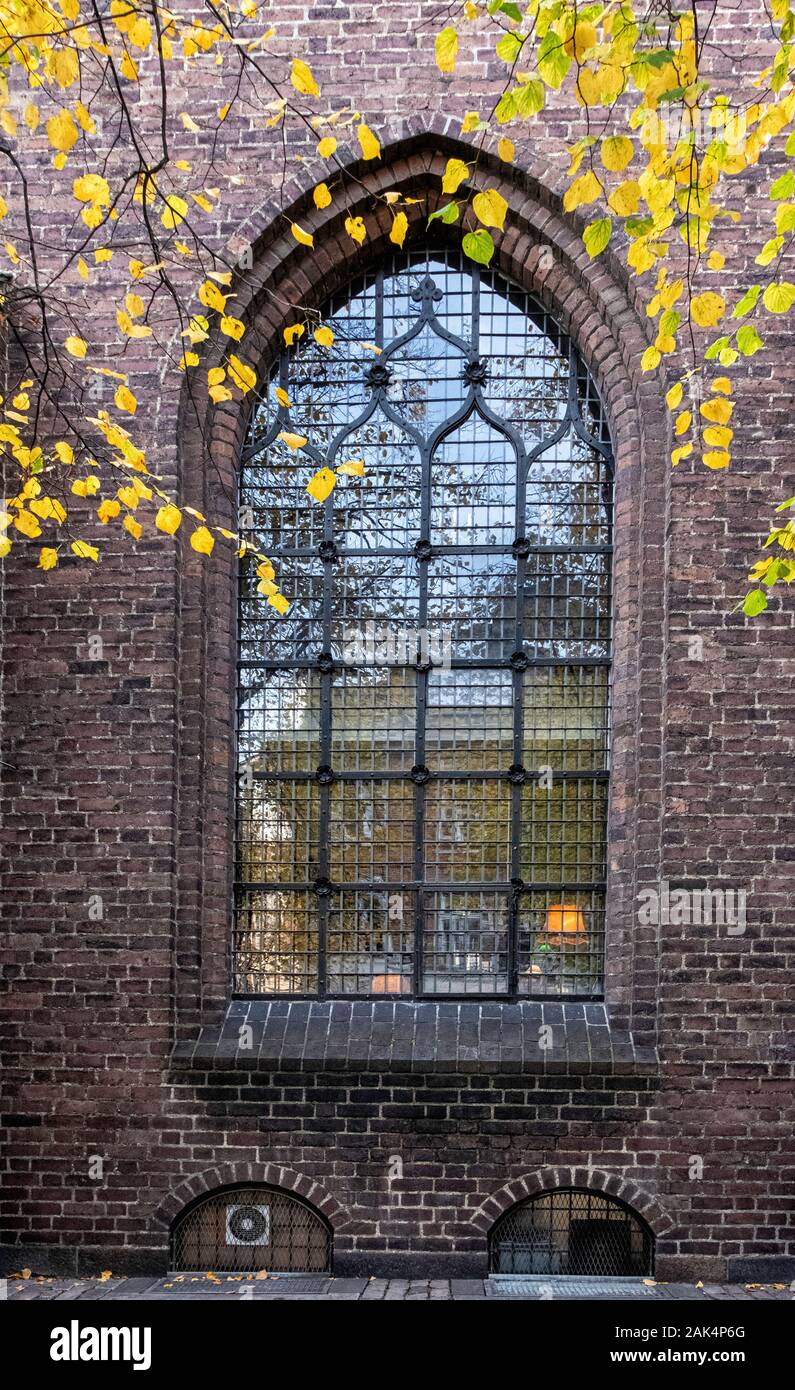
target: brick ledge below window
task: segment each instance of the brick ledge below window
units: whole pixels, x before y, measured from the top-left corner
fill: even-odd
[[[233,1000],[221,1026],[204,1027],[195,1040],[177,1043],[171,1056],[172,1065],[202,1068],[373,1069],[486,1073],[505,1073],[658,1075],[659,1065],[655,1048],[635,1043],[630,1033],[612,1027],[603,1002],[539,1001],[524,1003],[404,1001]],[[247,1024],[252,1034],[240,1034]],[[546,1024],[552,1032],[541,1035]],[[540,1045],[545,1035],[548,1047]]]

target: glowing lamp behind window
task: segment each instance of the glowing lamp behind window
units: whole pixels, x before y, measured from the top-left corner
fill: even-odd
[[[563,949],[576,949],[586,934],[585,920],[583,910],[576,905],[566,904],[557,904],[547,908],[543,939],[545,943]]]

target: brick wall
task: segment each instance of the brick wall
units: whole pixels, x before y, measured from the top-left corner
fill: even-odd
[[[108,541],[98,568],[67,564],[47,581],[18,561],[4,568],[2,799],[6,920],[3,1252],[6,1268],[148,1268],[166,1260],[169,1222],[190,1199],[225,1182],[270,1180],[315,1200],[332,1222],[340,1267],[483,1268],[488,1228],[511,1201],[553,1185],[593,1185],[631,1202],[655,1230],[660,1274],[795,1273],[790,1217],[793,1204],[791,1000],[794,603],[786,599],[753,625],[733,611],[773,499],[790,495],[793,364],[786,323],[768,333],[768,349],[736,372],[735,462],[728,476],[669,466],[663,382],[636,369],[648,326],[617,258],[590,264],[558,201],[576,115],[559,100],[518,142],[513,172],[487,152],[483,165],[511,204],[499,264],[553,308],[596,376],[608,409],[617,460],[616,673],[607,1011],[553,1015],[554,1053],[539,1060],[528,1011],[522,1047],[507,1038],[514,1018],[503,1012],[499,1048],[480,1020],[459,1016],[407,1063],[394,1018],[376,1020],[398,1043],[387,1051],[372,1038],[351,1051],[349,1025],[320,1010],[295,1044],[287,1022],[265,1010],[256,1064],[238,1054],[239,1009],[227,1009],[234,576],[222,555],[207,563],[161,539]],[[460,148],[458,117],[492,98],[501,72],[483,45],[447,79],[432,67],[428,6],[395,0],[386,5],[313,5],[308,54],[331,107],[353,92],[385,146],[382,164],[365,168],[341,151],[360,181],[351,209],[365,216],[371,236],[360,252],[343,233],[339,208],[313,209],[313,142],[296,129],[288,151],[310,159],[285,187],[273,133],[235,121],[223,126],[221,243],[255,246],[255,269],[239,286],[239,304],[265,361],[280,333],[283,300],[318,301],[386,243],[389,219],[373,210],[372,190],[398,187],[438,199],[441,167]],[[215,412],[207,450],[173,376],[133,345],[146,380],[136,421],[160,470],[187,501],[228,516],[244,420],[233,408]],[[747,887],[747,932],[719,937],[713,927],[639,924],[636,893],[659,883]],[[741,230],[724,234],[729,287],[753,281],[752,253],[766,236],[761,170]],[[764,66],[752,12],[721,4],[714,33],[731,63]],[[212,67],[173,101],[202,120],[218,107]],[[34,216],[65,236],[72,208],[52,203],[43,177]],[[108,267],[107,319],[94,324],[94,343],[113,342],[117,286]],[[317,231],[314,256],[285,235],[284,211]],[[284,39],[305,22],[304,5],[273,6]],[[390,1186],[385,1164],[400,1154],[405,1178]],[[704,637],[705,661],[688,659],[690,636]],[[422,236],[417,208],[407,245]]]

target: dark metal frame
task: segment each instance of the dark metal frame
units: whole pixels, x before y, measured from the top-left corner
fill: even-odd
[[[409,775],[414,786],[414,878],[404,882],[362,881],[333,884],[329,876],[330,787],[336,781],[405,779],[405,772],[337,771],[331,766],[332,680],[337,669],[331,643],[333,565],[339,556],[362,554],[339,545],[334,536],[334,493],[323,505],[323,541],[316,547],[284,547],[275,552],[282,561],[318,558],[323,562],[323,643],[314,660],[293,654],[271,661],[240,660],[239,668],[279,670],[315,668],[321,679],[320,733],[321,755],[316,772],[254,771],[254,780],[317,783],[320,821],[318,876],[311,882],[236,882],[236,910],[241,896],[254,891],[311,891],[317,896],[319,949],[318,990],[311,993],[280,993],[275,998],[373,998],[372,993],[329,994],[326,989],[326,939],[330,896],[336,891],[415,892],[413,997],[446,1000],[527,1000],[527,993],[517,988],[517,925],[519,905],[531,893],[605,893],[606,881],[526,883],[520,877],[520,839],[523,787],[535,778],[523,765],[523,673],[531,667],[611,667],[611,657],[579,657],[575,660],[530,655],[524,648],[524,581],[532,556],[591,553],[612,556],[613,456],[606,422],[593,381],[569,338],[540,306],[529,314],[548,336],[556,329],[555,346],[568,364],[568,397],[565,415],[556,431],[527,451],[518,432],[492,411],[482,395],[489,368],[479,355],[480,270],[468,264],[473,280],[472,340],[467,342],[448,331],[435,315],[442,292],[427,274],[411,294],[418,306],[418,318],[408,331],[383,347],[383,269],[377,275],[376,340],[382,351],[366,376],[372,397],[357,418],[340,430],[325,453],[308,441],[301,452],[318,467],[333,467],[345,440],[379,410],[414,439],[422,468],[421,531],[413,550],[420,567],[418,628],[426,628],[428,599],[428,563],[435,553],[431,538],[431,462],[438,445],[475,414],[505,437],[515,451],[517,470],[515,537],[511,545],[443,545],[444,554],[512,554],[516,561],[516,648],[507,660],[452,658],[452,669],[510,669],[513,683],[513,765],[503,772],[446,772],[437,776],[446,781],[503,779],[511,786],[511,881],[428,882],[423,874],[425,788],[436,777],[425,761],[426,706],[429,663],[417,663],[416,762]],[[424,892],[457,894],[488,891],[500,905],[508,893],[508,992],[422,993]],[[527,477],[533,462],[572,431],[603,459],[606,469],[603,500],[609,543],[596,545],[533,545],[525,535]],[[390,357],[427,328],[461,352],[467,393],[461,407],[426,440],[389,402]],[[241,481],[247,462],[292,427],[289,407],[280,406],[267,432],[250,439],[242,454]],[[592,783],[610,781],[607,766],[601,771],[555,771],[556,779]],[[284,350],[270,379],[287,391],[292,351]],[[366,550],[368,558],[409,557],[411,550],[380,547]],[[582,415],[585,396],[600,413],[595,434]],[[577,1000],[602,998],[601,992],[576,994]],[[241,596],[249,582],[241,564]],[[560,993],[533,993],[532,997],[562,998]],[[500,289],[510,297],[511,286],[500,280]],[[233,989],[237,997],[262,997]]]

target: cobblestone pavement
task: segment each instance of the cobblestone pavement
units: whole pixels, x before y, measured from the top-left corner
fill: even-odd
[[[682,1283],[659,1284],[627,1279],[611,1289],[604,1280],[588,1287],[578,1282],[561,1291],[560,1280],[535,1280],[529,1290],[525,1280],[511,1289],[487,1279],[419,1280],[314,1277],[303,1276],[256,1278],[252,1276],[186,1275],[159,1278],[56,1279],[52,1278],[7,1279],[5,1292],[8,1300],[78,1300],[177,1301],[207,1299],[309,1299],[439,1301],[519,1298],[530,1299],[567,1298],[593,1300],[661,1301],[688,1300],[696,1302],[792,1300],[795,1296],[795,1288],[783,1284],[769,1285],[705,1284],[701,1287]]]

